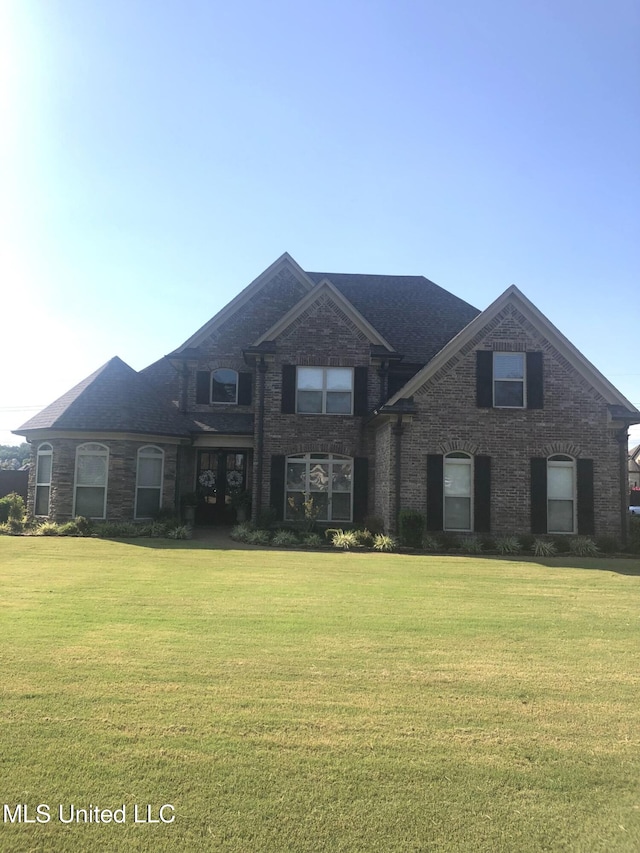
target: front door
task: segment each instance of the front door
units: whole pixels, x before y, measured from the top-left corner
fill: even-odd
[[[199,498],[196,514],[196,524],[231,524],[236,520],[237,514],[235,507],[237,494],[250,489],[249,468],[249,452],[245,450],[210,449],[199,451],[196,487]]]

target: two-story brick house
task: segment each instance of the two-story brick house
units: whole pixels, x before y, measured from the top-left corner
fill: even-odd
[[[308,273],[286,253],[179,348],[137,373],[116,357],[16,431],[32,443],[34,459],[28,500],[33,515],[63,520],[77,515],[114,519],[143,519],[162,509],[178,508],[184,494],[197,492],[199,522],[232,521],[234,496],[249,490],[255,519],[269,506],[279,519],[293,518],[310,496],[319,519],[336,527],[364,521],[365,515],[378,515],[393,532],[401,507],[424,511],[429,529],[462,532],[624,534],[628,492],[626,440],[628,424],[640,422],[639,413],[514,286],[481,312],[422,277]]]

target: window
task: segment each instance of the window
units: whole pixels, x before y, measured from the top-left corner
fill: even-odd
[[[444,530],[468,531],[472,530],[472,504],[473,482],[472,459],[468,454],[460,452],[454,452],[445,456],[444,461]]]
[[[493,353],[493,398],[495,407],[520,408],[525,407],[525,353]]]
[[[164,453],[160,448],[153,446],[146,446],[138,449],[137,460],[135,518],[147,518],[152,517],[159,511],[161,504]]]
[[[353,405],[353,368],[297,367],[296,412],[300,413],[351,414]]]
[[[106,512],[107,481],[108,467],[108,449],[104,445],[93,443],[78,446],[76,453],[75,482],[73,516],[84,516],[88,518],[105,518]]]
[[[303,504],[309,498],[313,498],[313,507],[319,521],[347,522],[352,520],[353,472],[353,459],[335,454],[309,453],[287,457],[286,463],[285,518],[292,520],[299,518],[304,511]]]
[[[553,455],[547,461],[547,532],[552,533],[574,533],[575,529],[576,491],[575,460],[565,455]]]
[[[211,402],[221,404],[237,404],[238,400],[238,374],[235,370],[225,368],[221,368],[211,372]]]
[[[37,516],[48,516],[50,509],[50,492],[52,469],[52,446],[46,443],[39,446],[37,453],[35,493],[35,509],[34,514]]]

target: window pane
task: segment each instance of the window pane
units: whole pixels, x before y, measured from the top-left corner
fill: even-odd
[[[494,354],[494,379],[524,379],[524,354],[509,353],[511,354]]]
[[[322,391],[298,391],[297,400],[297,411],[300,413],[322,413]]]
[[[136,507],[136,518],[150,517],[154,515],[159,511],[160,505],[160,489],[152,488],[139,488],[137,492]]]
[[[77,485],[98,486],[104,486],[106,481],[106,457],[101,455],[84,455],[81,453],[78,457],[77,480]],[[76,513],[80,515],[86,513]]]
[[[326,385],[327,390],[334,391],[352,391],[352,379],[353,373],[351,369],[337,368],[328,368],[326,371],[327,380]]]
[[[236,371],[228,369],[219,369],[213,372],[212,385],[212,401],[220,403],[236,403],[237,397],[237,375]]]
[[[326,492],[329,486],[329,468],[328,464],[315,463],[310,467],[309,478],[309,489],[313,492],[319,491]]]
[[[547,474],[547,493],[549,499],[567,500],[571,501],[573,498],[573,466],[557,466],[549,464]]]
[[[470,496],[471,492],[471,464],[454,464],[445,462],[444,489],[445,495],[454,496]]]
[[[323,385],[323,370],[320,368],[307,368],[299,367],[297,370],[297,389],[310,390],[322,389]]]
[[[524,397],[523,393],[524,387],[522,382],[506,381],[497,381],[495,384],[494,402],[496,407],[518,407],[522,408],[524,405]]]
[[[332,413],[351,414],[351,398],[352,396],[350,392],[327,392],[326,399],[326,413]]]
[[[557,532],[572,533],[574,529],[573,504],[573,500],[548,500],[548,530],[552,533]]]
[[[100,518],[104,517],[104,505],[105,489],[92,487],[78,487],[76,490],[76,497],[75,514],[92,518]]]
[[[311,497],[312,497],[314,510],[318,510],[317,519],[321,521],[328,519],[328,493],[314,492]]]
[[[287,477],[286,484],[288,489],[294,490],[298,489],[304,491],[306,487],[305,484],[305,477],[306,467],[305,463],[301,463],[289,462],[287,465]]]
[[[470,507],[471,503],[470,498],[456,497],[445,497],[445,522],[444,527],[448,530],[471,530],[471,522]]]
[[[50,483],[51,479],[52,456],[48,454],[46,455],[38,455],[37,462],[37,476],[36,481],[39,483]]]
[[[287,492],[287,496],[285,518],[289,520],[293,520],[302,517],[304,499],[305,501],[305,496],[303,492]]]
[[[161,458],[146,458],[140,455],[138,458],[138,487],[159,487],[161,484],[162,466],[162,462]]]
[[[35,512],[35,516],[45,516],[49,514],[49,500],[50,486],[38,486],[36,489]]]
[[[351,501],[351,497],[350,493],[334,493],[332,499],[332,520],[337,521],[346,521],[350,520]]]
[[[347,492],[351,492],[352,467],[350,463],[345,463],[339,464],[333,463],[332,486],[333,491]]]

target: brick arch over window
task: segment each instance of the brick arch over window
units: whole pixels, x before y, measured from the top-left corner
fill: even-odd
[[[557,441],[545,445],[540,448],[540,456],[545,457],[549,457],[555,455],[566,455],[577,459],[584,455],[582,449],[577,445],[570,442]]]
[[[476,443],[465,440],[453,439],[442,443],[439,446],[440,452],[444,455],[454,452],[464,452],[473,456],[478,455],[478,446]]]
[[[353,457],[357,456],[355,448],[339,442],[325,441],[316,442],[308,441],[306,442],[299,442],[294,445],[291,450],[292,454],[325,452],[323,453],[332,453]]]

